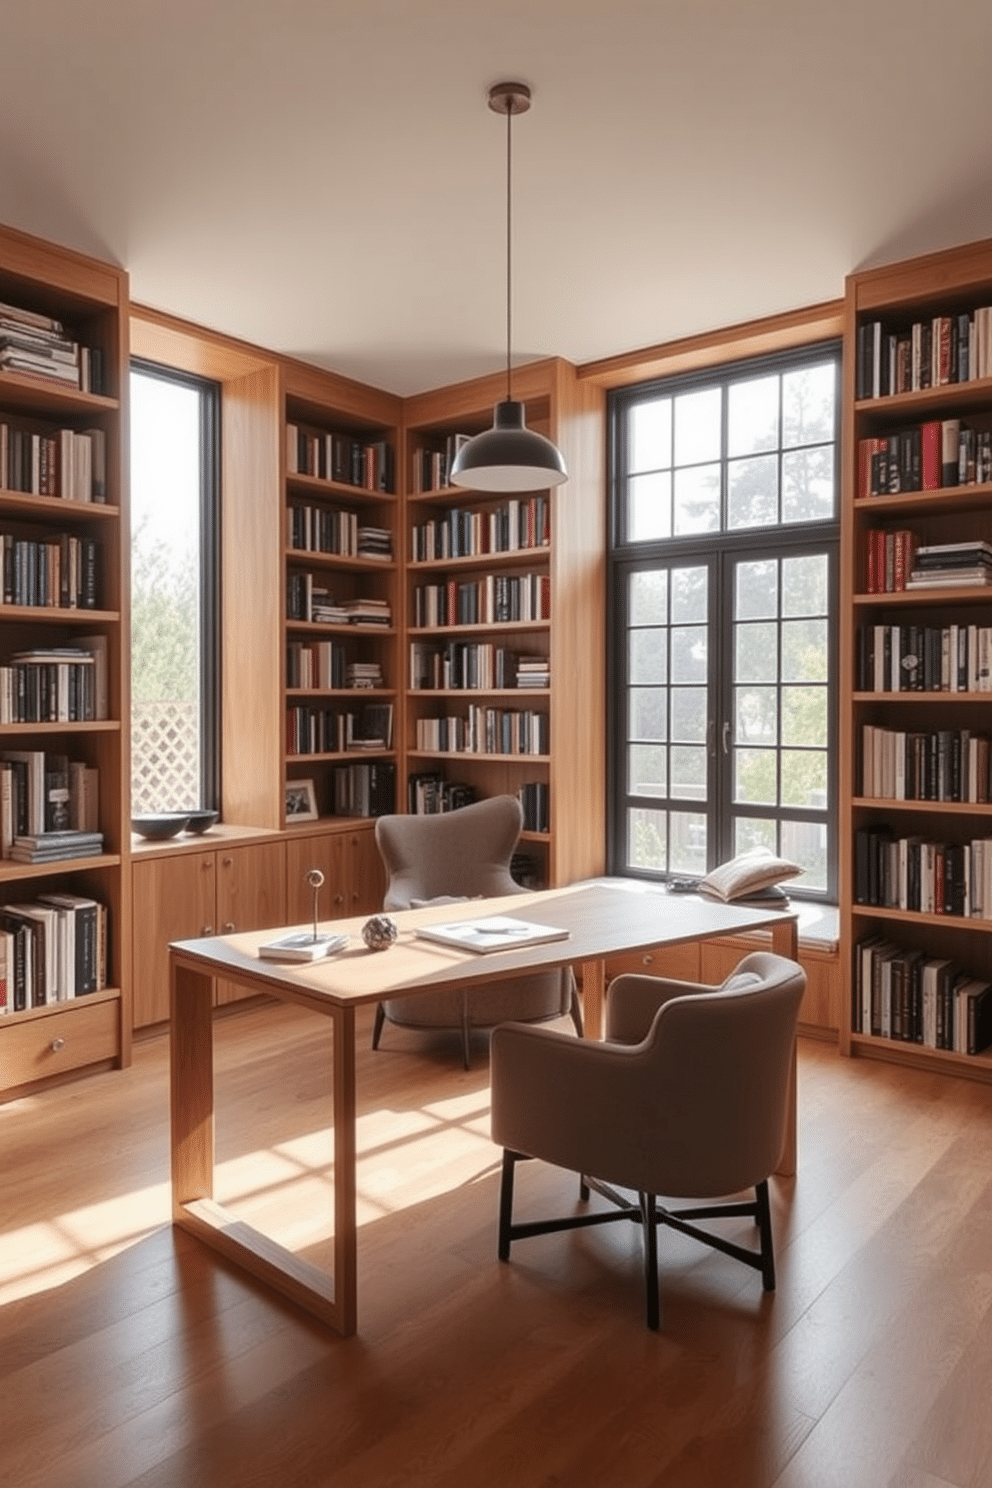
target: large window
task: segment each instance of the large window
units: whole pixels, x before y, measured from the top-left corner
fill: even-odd
[[[217,528],[218,498],[217,389],[211,384],[143,363],[132,363],[130,386],[131,410],[132,632],[131,643],[131,783],[133,812],[143,814],[217,805],[219,777],[218,739]]]
[[[839,348],[831,346],[788,358],[737,365],[690,379],[624,390],[611,398],[612,531],[611,585],[611,866],[613,871],[651,877],[699,875],[749,846],[764,845],[800,862],[805,872],[793,891],[831,899],[836,891],[835,621],[837,596],[837,431]]]

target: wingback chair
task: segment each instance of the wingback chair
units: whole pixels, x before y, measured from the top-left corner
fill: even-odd
[[[669,1225],[761,1270],[765,1291],[776,1285],[767,1181],[782,1155],[799,1007],[807,979],[799,963],[763,951],[746,956],[722,986],[713,987],[639,975],[620,976],[609,985],[605,1043],[565,1038],[552,1030],[509,1025],[494,1029],[491,1042],[492,1138],[504,1148],[497,1253],[507,1261],[512,1241],[557,1230],[627,1219],[643,1226],[647,1324],[655,1330],[659,1324],[657,1225]],[[512,1213],[515,1164],[528,1156],[580,1173],[580,1201],[587,1201],[592,1189],[612,1203],[610,1210],[584,1210],[561,1218],[513,1224]],[[757,1251],[695,1225],[694,1220],[751,1216],[759,1228]],[[656,1203],[658,1194],[696,1201],[691,1207],[669,1210]],[[755,1197],[726,1199],[753,1189]],[[633,1190],[636,1200],[616,1190]]]
[[[377,818],[374,836],[388,876],[383,908],[387,911],[485,897],[529,893],[510,876],[510,861],[522,826],[522,810],[516,798],[504,795],[485,799],[452,812],[432,815],[389,815]],[[566,969],[509,978],[504,982],[476,988],[444,990],[410,999],[385,1000],[377,1006],[372,1048],[378,1048],[385,1020],[405,1027],[461,1030],[465,1069],[470,1065],[471,1028],[491,1028],[504,1021],[546,1021],[569,1013],[581,1035],[581,1016],[572,973]]]

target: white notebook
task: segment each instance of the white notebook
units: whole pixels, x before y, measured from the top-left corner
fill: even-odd
[[[482,918],[418,927],[416,933],[419,937],[475,952],[489,952],[511,950],[519,947],[566,939],[570,933],[567,929],[545,926],[506,916],[491,916]]]

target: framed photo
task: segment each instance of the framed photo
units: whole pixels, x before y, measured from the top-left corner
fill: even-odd
[[[313,821],[319,819],[314,781],[310,779],[302,780],[288,781],[285,788],[285,815],[287,824],[304,821]]]

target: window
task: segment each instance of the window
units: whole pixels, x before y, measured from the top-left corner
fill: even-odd
[[[132,619],[131,650],[131,789],[133,814],[216,806],[219,780],[218,729],[217,533],[219,464],[217,433],[218,392],[214,385],[149,364],[134,362],[130,378],[131,422]]]
[[[701,874],[747,848],[761,844],[799,862],[805,871],[793,891],[829,899],[836,895],[836,774],[837,440],[840,350],[834,345],[784,357],[737,365],[685,379],[624,390],[610,396],[613,543],[611,553],[610,843],[612,871],[647,877]]]

